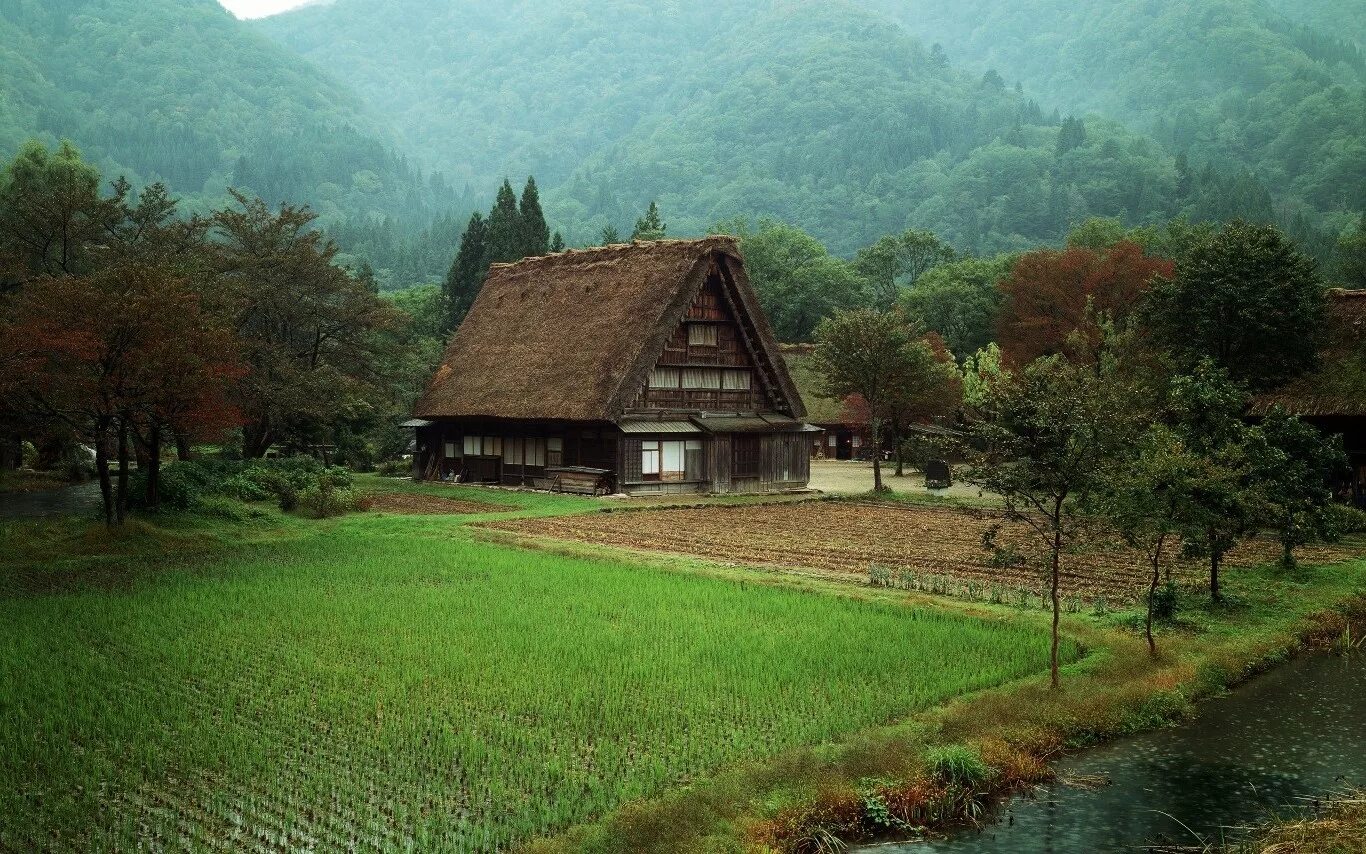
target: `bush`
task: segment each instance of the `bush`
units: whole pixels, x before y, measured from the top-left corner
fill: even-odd
[[[318,488],[324,480],[330,489],[350,490],[353,476],[349,470],[336,466],[324,468],[318,460],[310,457],[293,457],[284,459],[243,461],[215,458],[174,463],[161,468],[161,498],[163,507],[184,510],[200,506],[209,499],[219,497],[245,502],[276,500],[283,511],[295,510],[300,492]],[[145,493],[146,471],[139,471],[132,476],[130,500],[135,506],[142,506]]]
[[[379,464],[376,470],[377,474],[384,477],[406,477],[410,475],[412,471],[412,466],[410,462],[403,460],[391,460]]]
[[[961,745],[949,745],[932,749],[928,756],[929,769],[934,778],[946,784],[953,784],[968,790],[979,790],[986,786],[992,774],[992,770],[983,760],[977,750]]]
[[[1169,623],[1174,620],[1177,611],[1178,601],[1178,590],[1174,582],[1168,581],[1164,586],[1160,587],[1153,593],[1152,606],[1152,614],[1154,619],[1160,622]]]
[[[299,509],[314,518],[323,519],[359,510],[358,496],[348,488],[335,486],[326,474],[318,478],[316,484],[298,493],[297,502]]]

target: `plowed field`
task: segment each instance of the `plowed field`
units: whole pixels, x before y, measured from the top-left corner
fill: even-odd
[[[814,569],[867,583],[872,566],[889,571],[888,585],[989,597],[995,592],[1041,590],[1040,574],[1030,566],[994,567],[982,540],[993,527],[1002,526],[997,542],[1026,554],[1035,544],[1024,523],[1009,523],[993,512],[841,502],[808,502],[799,504],[724,506],[634,511],[494,523],[490,527],[531,535],[648,551],[684,554],[739,564]],[[1140,554],[1100,539],[1082,553],[1065,556],[1062,593],[1090,602],[1102,597],[1111,602],[1132,601],[1146,586]],[[1278,549],[1269,541],[1242,548],[1228,559],[1229,566],[1244,566],[1274,560]],[[1322,547],[1302,550],[1299,557],[1308,563],[1330,563],[1354,555],[1350,549]],[[1171,567],[1178,577],[1193,581],[1202,577],[1203,567],[1177,561]]]

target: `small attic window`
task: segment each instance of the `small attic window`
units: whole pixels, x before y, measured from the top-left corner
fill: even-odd
[[[688,345],[693,346],[699,346],[716,347],[718,342],[718,332],[716,326],[708,324],[689,324],[688,329]]]

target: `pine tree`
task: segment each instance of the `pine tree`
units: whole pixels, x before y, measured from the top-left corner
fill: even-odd
[[[621,242],[620,234],[614,225],[608,225],[602,229],[600,240],[600,245],[607,246]]]
[[[565,251],[566,245],[561,233],[558,230],[554,232],[550,245],[550,253],[560,253]]]
[[[487,247],[488,225],[480,213],[474,212],[461,239],[460,248],[443,286],[447,314],[442,331],[448,333],[457,327],[468,312],[481,287],[488,270],[488,254]]]
[[[520,214],[517,205],[517,198],[509,181],[505,180],[497,195],[497,199],[487,221],[487,233],[486,242],[488,263],[505,263],[517,261],[526,256],[522,253],[523,239]]]
[[[521,244],[521,257],[532,257],[546,255],[550,248],[550,234],[539,199],[538,191],[534,177],[529,177],[521,197],[519,213],[522,236]]]
[[[631,239],[633,241],[649,241],[662,239],[666,235],[667,226],[661,219],[656,202],[652,200],[645,215],[637,220]]]

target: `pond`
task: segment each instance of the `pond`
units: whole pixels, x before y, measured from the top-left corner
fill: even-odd
[[[1347,657],[1305,656],[1252,680],[1226,696],[1201,704],[1199,718],[1183,725],[1126,738],[1070,756],[1056,765],[1061,780],[1103,776],[1111,782],[1101,788],[1079,788],[1056,784],[1002,804],[994,823],[940,840],[872,846],[861,850],[878,854],[935,854],[939,852],[1082,852],[1136,850],[1148,845],[1194,846],[1236,838],[1245,827],[1311,804],[1312,799],[1366,783],[1366,654]]]
[[[28,492],[0,493],[0,519],[30,519],[69,515],[94,515],[100,504],[100,490],[98,482],[94,481],[56,489]]]

